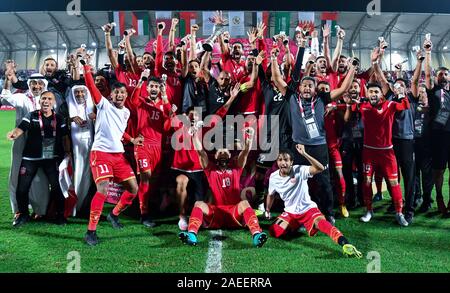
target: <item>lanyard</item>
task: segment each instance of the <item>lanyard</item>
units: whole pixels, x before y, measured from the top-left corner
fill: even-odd
[[[300,112],[302,116],[302,118],[305,118],[304,109],[302,105],[301,99],[300,95],[298,98],[298,102],[300,110]],[[316,98],[313,98],[311,104],[311,110],[313,116],[315,113],[315,106]]]
[[[36,102],[32,94],[28,92],[26,95],[32,104],[33,110],[34,112],[36,109]]]
[[[41,111],[38,112],[39,116],[39,121],[41,133],[42,138],[44,139],[44,127],[42,117]],[[53,113],[52,112],[53,117],[51,125],[52,125],[53,131],[53,138],[56,137],[56,115]]]
[[[444,101],[445,103],[445,98],[444,89],[441,89],[441,108],[445,108]]]

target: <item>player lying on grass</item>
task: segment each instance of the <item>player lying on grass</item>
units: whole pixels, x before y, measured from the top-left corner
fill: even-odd
[[[259,225],[258,220],[253,210],[247,200],[241,200],[240,179],[241,175],[251,148],[254,132],[254,128],[247,128],[244,148],[240,153],[236,162],[231,162],[231,155],[228,149],[218,149],[215,155],[216,163],[210,162],[207,154],[202,147],[198,131],[193,134],[193,142],[199,156],[201,165],[206,176],[212,192],[213,203],[206,203],[202,201],[196,201],[189,220],[188,230],[179,233],[179,238],[185,243],[192,245],[196,245],[198,241],[196,236],[201,225],[205,228],[212,229],[248,227],[253,237],[253,244],[257,247],[261,247],[267,240],[267,234],[263,232]]]
[[[314,235],[319,231],[325,233],[335,242],[342,246],[344,255],[361,258],[362,254],[352,245],[348,241],[339,230],[328,222],[311,199],[309,193],[307,180],[317,174],[324,171],[325,167],[318,161],[305,152],[305,146],[299,144],[295,147],[299,153],[308,160],[311,166],[307,166],[293,165],[293,154],[289,151],[281,151],[278,156],[277,160],[278,170],[271,174],[269,181],[269,193],[267,200],[266,214],[269,214],[276,192],[284,202],[285,207],[284,211],[275,221],[270,227],[270,235],[277,238],[281,237],[291,232],[297,231],[300,225],[304,225],[310,237]]]

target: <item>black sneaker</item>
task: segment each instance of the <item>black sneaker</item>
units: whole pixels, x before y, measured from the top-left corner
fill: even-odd
[[[147,215],[142,215],[141,218],[141,222],[144,226],[148,228],[152,228],[156,226],[156,223]]]
[[[54,223],[57,225],[61,226],[65,226],[68,222],[66,218],[65,219],[64,215],[58,215],[55,220]]]
[[[17,214],[14,220],[12,225],[16,228],[21,226],[25,224],[31,219],[29,215],[30,214]]]
[[[381,192],[378,192],[378,194],[377,192],[373,198],[373,202],[381,201],[383,198],[383,196]]]
[[[90,246],[94,246],[98,244],[98,238],[96,232],[97,231],[87,231],[86,235],[85,233],[85,238],[84,238],[86,243]]]
[[[124,227],[119,221],[119,217],[112,214],[112,212],[108,214],[107,219],[111,224],[114,229],[122,229]]]

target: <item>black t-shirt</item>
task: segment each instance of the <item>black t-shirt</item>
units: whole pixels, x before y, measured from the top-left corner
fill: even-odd
[[[209,114],[213,114],[227,102],[230,97],[230,93],[227,89],[224,91],[220,90],[219,87],[217,80],[212,77],[209,79],[208,86],[207,112]]]
[[[206,103],[208,95],[206,85],[204,82],[196,82],[194,78],[189,75],[185,80],[183,92],[182,111],[184,114],[188,108],[193,106],[202,108],[202,113],[207,113],[207,105]]]
[[[411,106],[414,110],[414,137],[417,138],[430,138],[431,129],[430,128],[430,117],[429,112],[430,108],[429,107],[425,107],[417,102],[419,101],[414,101],[411,105]]]
[[[267,121],[264,125],[267,129],[267,142],[272,142],[272,136],[271,128],[276,129],[277,125],[272,125],[272,116],[278,116],[278,124],[279,146],[280,149],[290,149],[292,142],[292,137],[291,114],[289,108],[289,100],[285,97],[266,80],[264,72],[261,65],[259,67],[259,79],[261,83],[261,86],[264,97],[265,107],[265,114]]]
[[[343,131],[342,139],[344,140],[357,141],[361,141],[362,143],[364,136],[364,126],[361,113],[358,111],[354,111],[356,112],[352,112],[351,118],[348,122],[344,124]]]
[[[427,90],[428,99],[429,103],[430,111],[429,113],[431,122],[431,128],[434,130],[442,130],[450,133],[450,119],[447,119],[446,124],[439,123],[439,114],[448,115],[448,112],[450,112],[450,94],[449,90],[443,89],[440,85],[435,85],[432,90]]]
[[[39,110],[37,110],[27,114],[23,119],[18,127],[25,132],[27,132],[26,143],[22,154],[24,159],[30,159],[32,160],[43,159],[43,144],[45,144],[45,140],[54,139],[53,153],[54,157],[63,157],[64,152],[62,140],[62,136],[68,135],[68,129],[66,123],[61,115],[53,113],[53,115],[46,117],[41,114],[44,133],[44,139],[42,136],[39,114]],[[56,137],[53,132],[54,130],[53,121],[56,120]]]
[[[305,145],[321,145],[326,144],[326,136],[324,124],[325,105],[331,102],[331,98],[330,93],[320,93],[311,99],[301,99],[304,115],[301,114],[298,95],[289,86],[286,93],[286,97],[289,101],[292,123],[292,129],[293,133],[292,137],[294,142]],[[313,107],[314,109],[314,116],[313,113]]]
[[[392,134],[393,138],[402,139],[414,139],[414,108],[410,106],[410,108],[400,112],[396,112],[394,121],[393,126],[393,130]],[[390,89],[386,96],[388,101],[401,102],[401,100],[396,97],[394,93]],[[411,104],[415,102],[414,98],[411,94],[407,94],[405,98],[407,98]]]

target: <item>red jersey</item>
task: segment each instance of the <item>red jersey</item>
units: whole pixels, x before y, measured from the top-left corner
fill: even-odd
[[[332,72],[330,73],[326,73],[328,74],[324,76],[319,73],[318,74],[317,73],[315,77],[318,83],[319,82],[324,81],[329,83],[330,85],[330,91],[334,90],[334,89],[338,88],[338,80],[337,75],[336,75]]]
[[[338,104],[335,101],[325,106],[331,105],[330,104],[337,107],[337,109],[332,111],[324,117],[324,126],[326,133],[326,137],[327,143],[329,148],[335,147],[339,147],[340,143],[341,135],[344,123],[343,118],[338,111],[346,110],[346,105]]]
[[[235,107],[239,113],[248,114],[252,114],[257,113],[260,107],[259,102],[262,94],[261,85],[258,78],[253,88],[250,89],[246,92],[241,94],[239,98]],[[246,75],[239,81],[241,85],[251,80],[251,75]]]
[[[219,169],[218,166],[210,161],[208,165],[204,170],[206,176],[212,192],[213,198],[213,203],[216,205],[234,205],[238,204],[241,200],[240,179],[243,169],[233,165],[228,168],[224,170]]]
[[[366,83],[367,85],[367,80],[371,78],[370,77],[365,71],[364,73],[356,75],[355,78],[359,80],[360,84],[360,97],[364,97],[366,96],[365,87]],[[330,72],[331,78],[332,80],[336,81],[337,88],[341,87],[341,86],[347,75],[347,73],[343,74],[338,72],[332,72],[331,74]]]
[[[364,126],[364,146],[368,148],[377,149],[390,149],[393,147],[392,142],[392,129],[395,113],[409,108],[410,104],[407,98],[404,98],[400,103],[389,101],[384,101],[381,106],[381,110],[374,107],[367,102],[360,104],[359,110],[361,113]]]
[[[202,167],[200,163],[199,157],[193,145],[192,139],[192,135],[188,134],[189,127],[185,125],[190,125],[190,120],[185,122],[189,122],[189,124],[185,124],[179,119],[175,116],[172,120],[171,124],[176,126],[173,126],[175,130],[171,140],[176,142],[176,145],[173,156],[172,168],[178,170],[190,172],[202,171]]]
[[[233,59],[232,58],[230,53],[226,53],[221,54],[221,64],[223,69],[222,70],[230,73],[233,81],[235,81],[235,82],[240,80],[246,75],[245,62],[241,60],[237,62]]]
[[[170,125],[168,117],[171,109],[171,103],[164,104],[162,100],[160,100],[156,103],[144,99],[139,96],[139,91],[135,91],[133,94],[132,101],[136,109],[137,115],[137,124],[136,133],[141,134],[144,138],[144,144],[154,146],[161,146],[164,132],[169,130]]]

